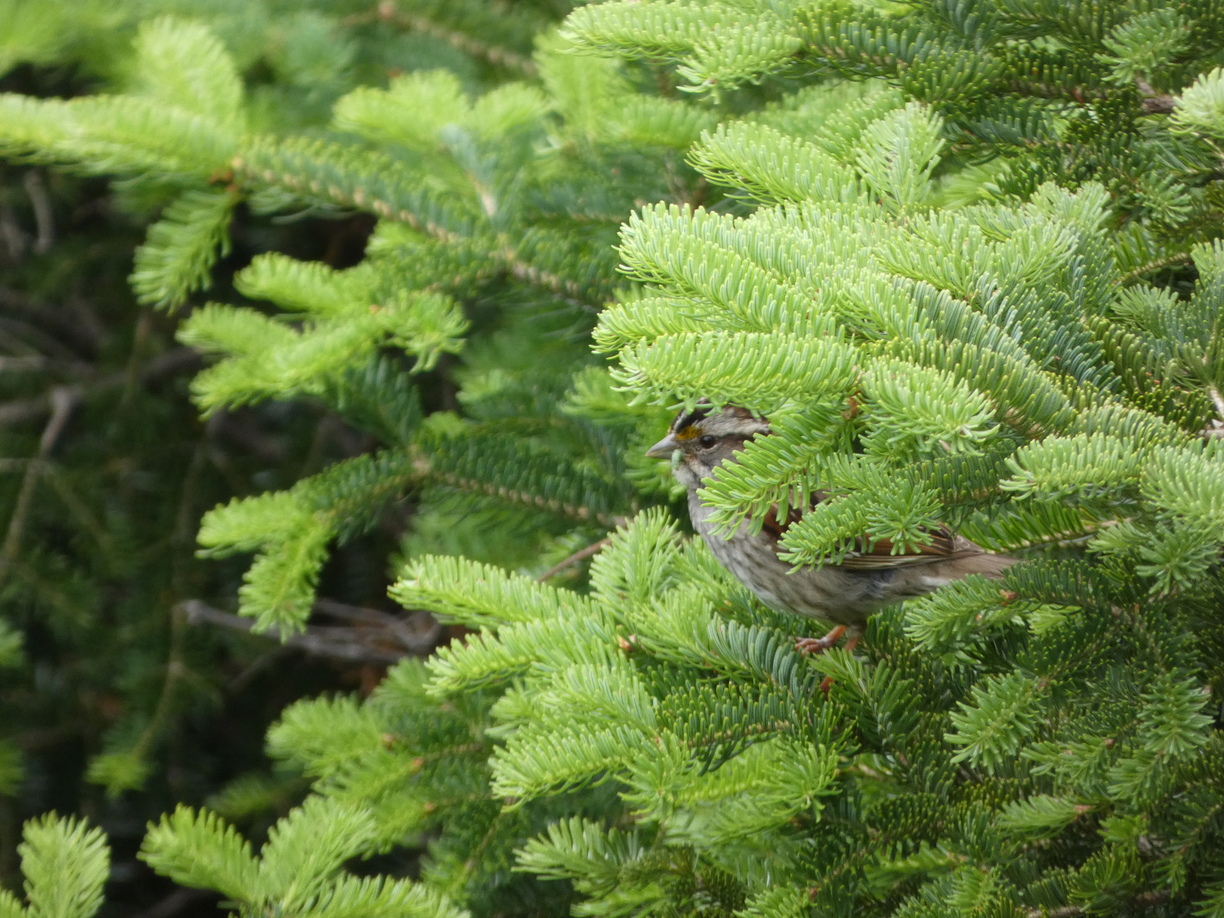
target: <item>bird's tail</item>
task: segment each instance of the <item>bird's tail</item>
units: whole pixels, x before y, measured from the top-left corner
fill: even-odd
[[[1011,565],[1017,563],[1017,559],[1002,555],[983,552],[947,562],[946,566],[954,569],[954,578],[958,579],[972,574],[981,574],[990,579],[1000,579],[1005,569]]]

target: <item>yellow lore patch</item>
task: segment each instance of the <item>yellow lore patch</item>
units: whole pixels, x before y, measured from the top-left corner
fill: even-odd
[[[687,441],[695,438],[701,435],[701,430],[700,423],[693,423],[677,431],[673,435],[674,439],[678,441]]]

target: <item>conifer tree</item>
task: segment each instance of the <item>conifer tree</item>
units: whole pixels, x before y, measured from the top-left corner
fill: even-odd
[[[196,163],[173,144],[107,136],[171,100],[121,96],[73,106],[0,99],[0,135],[10,151],[106,172],[170,175],[185,187],[151,231],[134,278],[144,298],[174,299],[201,285],[237,195],[268,207],[361,207],[381,217],[363,262],[343,273],[268,255],[238,275],[242,294],[276,303],[296,325],[227,305],[195,310],[182,336],[222,358],[196,380],[195,399],[206,411],[266,399],[315,398],[379,437],[384,447],[281,491],[214,510],[200,532],[209,552],[257,551],[241,600],[262,627],[300,627],[327,544],[358,532],[391,497],[411,491],[423,502],[392,596],[468,632],[428,661],[401,661],[367,699],[325,697],[293,704],[268,734],[269,753],[308,775],[313,791],[255,857],[237,832],[207,810],[181,809],[150,830],[141,856],[176,882],[219,890],[245,913],[339,914],[836,915],[1224,915],[1221,551],[1224,547],[1220,319],[1224,298],[1218,144],[1224,137],[1219,14],[1210,3],[642,3],[583,6],[536,53],[541,81],[466,98],[445,75],[419,76],[350,93],[335,104],[336,139],[248,136],[237,90],[173,104]],[[1000,586],[974,577],[872,618],[863,649],[800,657],[792,639],[819,626],[760,606],[684,529],[666,469],[639,456],[675,407],[704,397],[769,415],[775,434],[753,442],[705,488],[705,499],[728,524],[819,490],[828,495],[781,543],[794,565],[830,564],[863,536],[912,545],[937,521],[1021,559]],[[419,882],[351,878],[342,862],[429,838]],[[410,378],[464,346],[457,411],[425,412]],[[485,542],[438,544],[441,495],[459,495]],[[166,21],[141,33],[148,68],[174,43],[211,47],[196,26]],[[549,563],[586,544],[587,578],[560,585]],[[576,321],[608,300],[591,338],[612,369],[588,363]],[[489,297],[503,325],[481,340],[470,311]],[[521,325],[549,318],[570,335],[534,343]],[[606,218],[620,206],[626,218],[615,257],[606,255]],[[201,84],[227,73],[219,47]],[[516,532],[541,559],[506,549]]]

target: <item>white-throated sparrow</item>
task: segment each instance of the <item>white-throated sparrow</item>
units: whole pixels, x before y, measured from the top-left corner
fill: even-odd
[[[798,639],[797,646],[808,653],[828,647],[849,630],[851,642],[857,642],[869,615],[885,605],[930,593],[941,586],[976,572],[995,579],[1014,560],[985,552],[982,548],[942,527],[930,531],[930,542],[909,553],[892,554],[892,542],[880,541],[851,552],[837,565],[796,569],[778,556],[778,545],[787,527],[800,513],[792,509],[784,520],[775,512],[768,514],[761,529],[755,533],[747,520],[726,538],[715,532],[710,519],[711,509],[702,503],[696,492],[720,464],[736,461],[735,455],[748,440],[771,433],[768,421],[741,408],[729,406],[720,410],[702,405],[692,412],[681,412],[672,422],[668,435],[646,451],[648,456],[665,459],[679,453],[673,472],[687,490],[691,522],[717,559],[761,600],[777,610],[828,621],[837,626],[822,639]]]

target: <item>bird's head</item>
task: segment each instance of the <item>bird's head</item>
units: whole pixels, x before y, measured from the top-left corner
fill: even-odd
[[[666,436],[647,451],[645,455],[655,458],[675,457],[674,470],[676,477],[690,490],[699,487],[703,480],[710,477],[714,469],[725,461],[733,461],[733,454],[740,451],[748,440],[771,433],[768,422],[742,408],[731,406],[718,409],[708,404],[700,404],[692,411],[682,412],[675,417]]]

